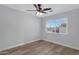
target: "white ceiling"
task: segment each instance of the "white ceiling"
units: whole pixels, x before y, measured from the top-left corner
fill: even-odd
[[[44,8],[48,7],[53,9],[53,12],[48,12],[50,13],[45,14],[42,16],[37,16],[39,17],[43,17],[56,14],[59,13],[65,12],[75,9],[79,8],[79,4],[43,4],[42,7]],[[33,10],[34,9],[35,11],[35,7],[31,4],[5,4],[5,6],[18,10],[28,13],[33,14],[31,15],[35,15],[36,12],[28,11],[25,10]]]

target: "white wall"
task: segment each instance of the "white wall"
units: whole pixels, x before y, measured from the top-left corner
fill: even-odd
[[[77,49],[79,50],[79,9],[75,9],[77,10],[74,10],[67,12],[53,15],[48,17],[42,18],[42,26],[41,24],[42,28],[42,39],[52,42],[62,45],[67,46],[72,48]],[[63,17],[68,17],[68,32],[70,32],[66,35],[60,34],[56,34],[52,33],[50,34],[45,32],[45,29],[46,21],[52,19],[62,18]]]
[[[31,42],[31,41],[38,40],[36,39],[40,37],[40,22],[39,18],[36,18],[36,17],[23,12],[9,8],[2,5],[0,5],[0,50],[4,50],[18,45]]]

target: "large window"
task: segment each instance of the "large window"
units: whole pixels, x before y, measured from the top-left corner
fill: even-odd
[[[48,20],[46,23],[46,31],[49,33],[58,33],[63,34],[68,33],[68,18],[58,18],[60,19],[56,19]]]

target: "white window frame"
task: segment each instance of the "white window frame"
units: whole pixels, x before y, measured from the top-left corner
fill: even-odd
[[[66,32],[64,33],[60,33],[59,31],[59,33],[47,31],[47,27],[46,27],[49,20],[46,20],[45,29],[46,33],[50,33],[50,34],[54,33],[55,34],[68,34],[68,17],[65,17],[67,21],[66,28]],[[51,19],[53,20],[62,19],[64,18],[58,18],[56,19]]]

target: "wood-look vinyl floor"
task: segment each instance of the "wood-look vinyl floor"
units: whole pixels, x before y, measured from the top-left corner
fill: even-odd
[[[40,41],[36,41],[22,46],[17,47],[3,51],[0,52],[0,55],[79,55],[79,51],[77,50],[66,47],[59,45],[57,45],[57,44],[46,41],[42,40],[38,40]]]

